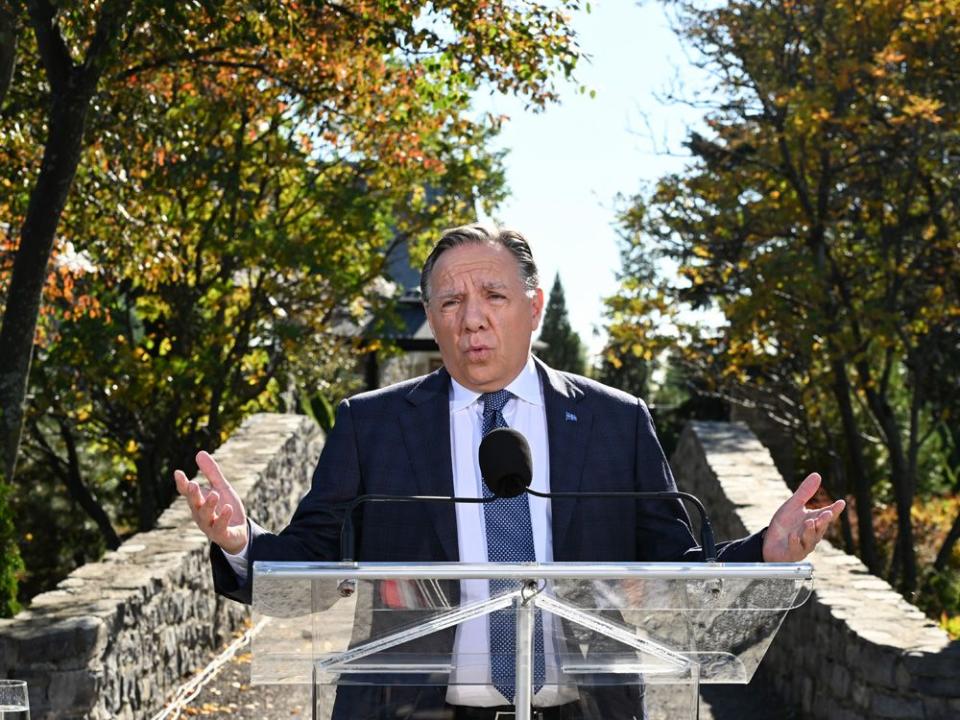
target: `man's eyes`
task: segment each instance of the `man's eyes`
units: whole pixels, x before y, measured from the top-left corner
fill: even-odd
[[[462,303],[463,299],[461,298],[448,298],[443,300],[440,304],[441,309],[446,310],[454,309]],[[507,300],[507,296],[505,294],[497,292],[491,292],[486,294],[486,299],[496,302],[501,302]]]

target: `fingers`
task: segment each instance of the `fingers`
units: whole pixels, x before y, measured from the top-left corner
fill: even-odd
[[[844,511],[846,504],[845,500],[841,499],[831,504],[827,509],[832,513],[831,520],[833,517],[837,517]]]
[[[182,471],[176,470],[174,476],[178,493],[185,497],[192,511],[196,511],[203,503],[204,499],[203,491],[197,482],[188,480]]]
[[[821,482],[821,476],[817,473],[810,473],[804,480],[790,499],[790,501],[793,505],[802,507],[814,497],[820,486]]]
[[[174,478],[177,491],[181,495],[186,496],[187,494],[188,485],[189,481],[184,472],[180,470],[174,470]]]
[[[224,537],[230,524],[230,518],[233,517],[233,505],[224,505],[220,510],[220,514],[214,517],[213,523],[210,527],[211,533],[211,537]]]
[[[808,517],[804,522],[802,528],[798,534],[798,544],[803,550],[800,560],[814,550],[817,545],[823,538],[830,524],[843,508],[845,504],[843,501],[837,501],[827,508],[820,511],[813,517]]]
[[[179,470],[174,470],[174,479],[178,493],[185,498],[190,509],[193,520],[198,527],[209,539],[232,552],[238,552],[246,545],[245,532],[241,533],[243,538],[238,541],[233,537],[237,531],[229,525],[233,519],[238,526],[245,527],[245,522],[242,504],[232,504],[222,501],[236,499],[236,495],[225,479],[217,464],[209,454],[202,452],[197,455],[198,466],[212,487],[208,488],[202,487],[199,482],[187,478],[186,474]]]
[[[204,491],[196,481],[190,480],[187,477],[181,470],[174,470],[174,477],[175,483],[178,493],[186,498],[190,506],[192,511],[196,511],[203,505],[205,498]]]
[[[788,545],[787,554],[788,561],[795,561],[798,559],[802,559],[806,554],[802,546],[800,533],[789,533],[787,544]]]
[[[804,555],[809,554],[815,547],[821,538],[828,524],[824,523],[820,524],[818,519],[810,518],[805,520],[799,538],[800,544],[804,551]]]
[[[204,490],[196,481],[188,480],[185,474],[177,469],[174,473],[174,478],[178,493],[186,498],[195,522],[202,528],[211,526],[216,516],[216,508],[221,495],[215,490]]]
[[[210,454],[204,451],[200,451],[196,456],[196,460],[198,467],[203,474],[214,488],[221,489],[229,486],[218,464]]]

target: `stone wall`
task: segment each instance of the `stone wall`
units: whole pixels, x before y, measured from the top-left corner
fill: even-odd
[[[789,613],[759,672],[763,680],[772,683],[785,701],[805,718],[848,720],[891,718],[926,720],[960,719],[960,642],[950,642],[946,634],[882,580],[871,575],[860,561],[824,541],[810,557],[815,574],[813,595],[803,607]],[[790,494],[767,451],[745,425],[738,423],[696,423],[686,427],[672,461],[679,487],[700,497],[709,511],[718,539],[738,537],[764,528],[773,513]]]
[[[53,591],[36,596],[28,609],[10,620],[0,620],[0,676],[28,680],[33,720],[88,718],[92,720],[147,718],[159,710],[188,673],[205,666],[214,650],[223,645],[248,617],[248,608],[217,596],[212,590],[206,537],[193,525],[186,503],[179,498],[161,517],[155,530],[135,535],[100,561],[78,568]],[[302,416],[261,414],[251,417],[214,455],[244,501],[247,512],[267,527],[282,527],[307,487],[322,443],[322,433],[312,421]]]

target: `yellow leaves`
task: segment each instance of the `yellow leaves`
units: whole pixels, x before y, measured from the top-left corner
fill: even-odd
[[[686,278],[695,286],[699,286],[705,284],[705,279],[701,271],[701,269],[696,267],[687,265],[680,268],[679,272],[681,276]]]
[[[921,119],[936,124],[942,123],[942,118],[938,113],[943,109],[944,105],[942,101],[932,98],[925,97],[913,94],[907,95],[907,102],[902,109],[902,114],[911,119]]]
[[[135,440],[131,439],[126,443],[124,450],[128,455],[132,455],[136,453],[139,448],[139,444]]]
[[[692,249],[693,254],[700,258],[708,259],[712,257],[712,254],[709,249],[702,245],[694,245]]]
[[[652,360],[654,353],[650,348],[638,343],[634,343],[630,348],[630,352],[634,357],[648,361]]]
[[[832,116],[829,110],[826,108],[821,107],[814,111],[811,115],[812,120],[819,122],[825,122],[831,119]]]
[[[882,52],[877,54],[877,62],[886,65],[896,65],[901,63],[906,59],[906,55],[901,51],[895,48],[887,47]]]

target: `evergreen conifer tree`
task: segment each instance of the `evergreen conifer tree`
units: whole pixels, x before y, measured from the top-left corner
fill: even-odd
[[[568,316],[563,288],[558,272],[552,287],[543,319],[541,332],[539,339],[548,346],[536,352],[542,360],[554,369],[584,374],[586,365],[586,351],[578,335],[571,327]]]

